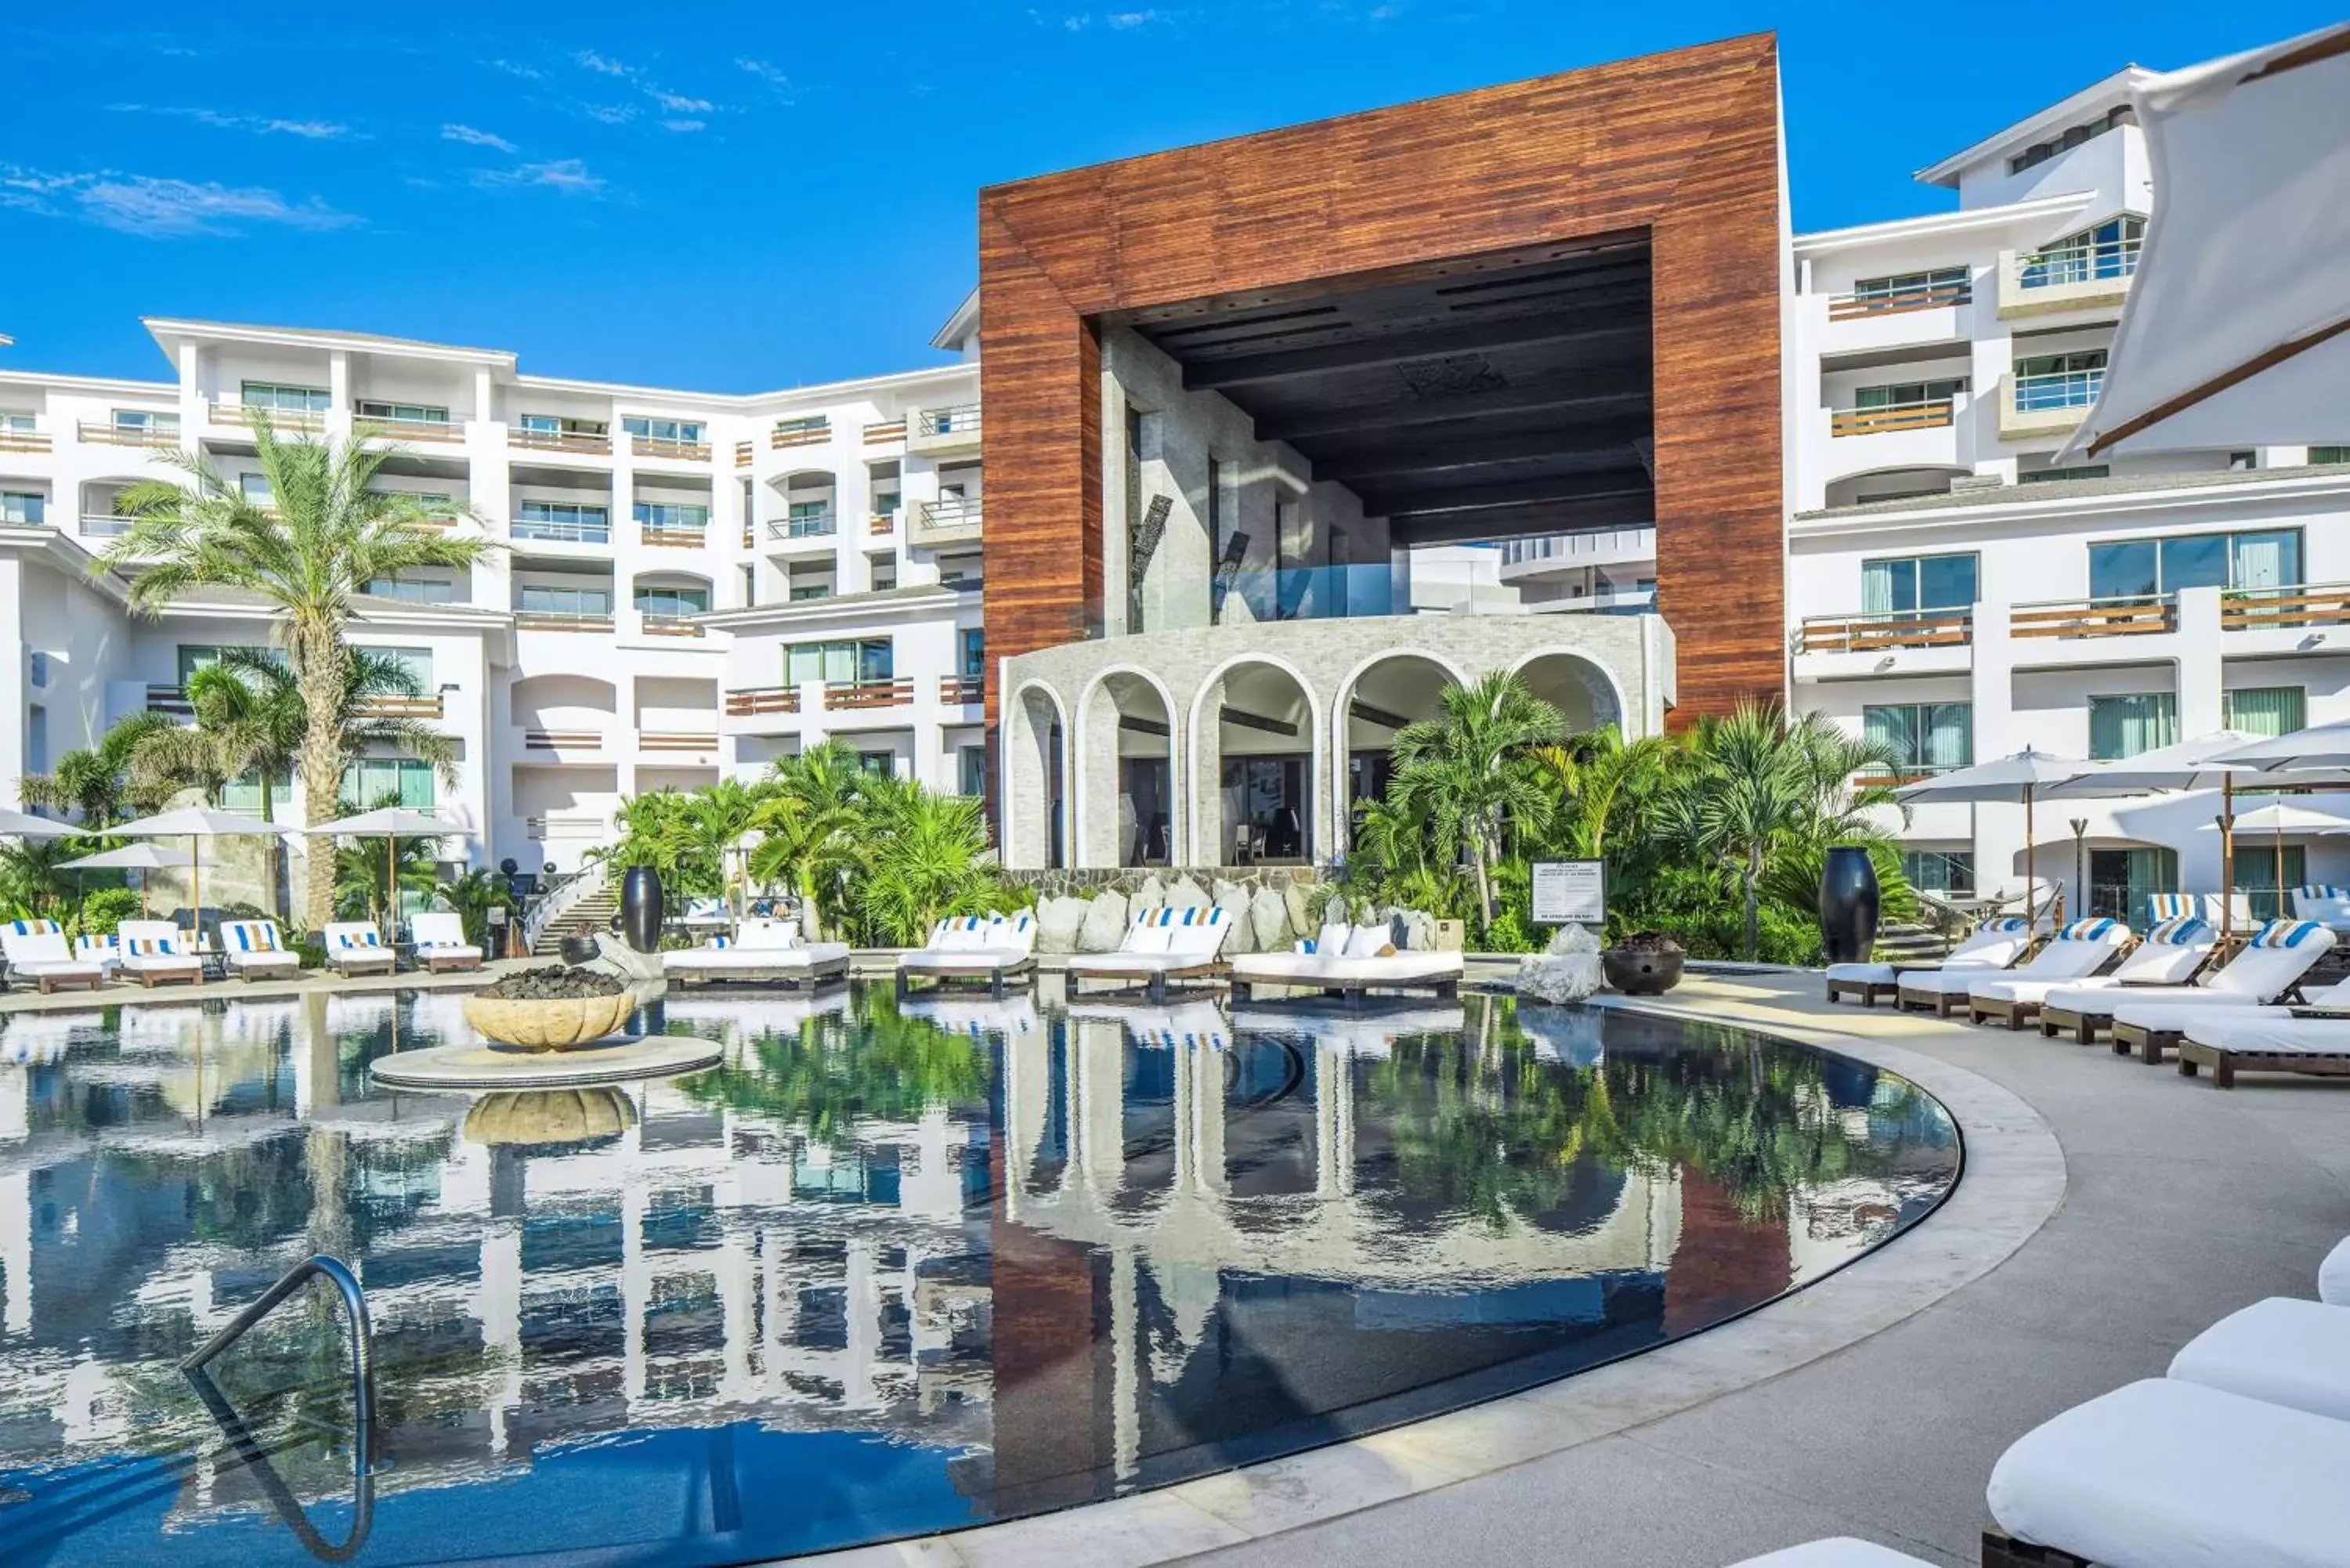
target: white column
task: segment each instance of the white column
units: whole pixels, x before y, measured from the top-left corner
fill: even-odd
[[[0,1177],[0,1334],[21,1335],[31,1332],[33,1301],[31,1172],[25,1170]],[[20,1107],[24,1075],[20,1069],[10,1069],[14,1083],[5,1087],[15,1090]]]
[[[624,1397],[631,1409],[643,1401],[647,1382],[646,1325],[651,1304],[651,1271],[644,1248],[643,1230],[648,1206],[645,1179],[639,1160],[640,1126],[624,1136],[621,1193],[622,1252],[620,1274],[624,1323]]]
[[[29,652],[23,635],[23,612],[26,575],[21,558],[12,556],[0,558],[0,714],[6,717],[0,723],[0,804],[21,807],[21,779],[27,770],[29,740]],[[60,725],[52,749],[61,749],[68,737]]]
[[[1110,1297],[1112,1319],[1114,1477],[1121,1482],[1137,1475],[1139,1466],[1142,1385],[1139,1357],[1139,1321],[1136,1260],[1131,1247],[1120,1246],[1113,1251]]]
[[[2221,627],[2222,590],[2215,586],[2182,589],[2177,598],[2177,733],[2181,740],[2209,733],[2223,727],[2223,647]]]
[[[330,351],[328,358],[329,405],[324,422],[325,434],[331,440],[340,441],[349,440],[355,414],[353,403],[348,352],[340,349]]]
[[[208,400],[202,378],[203,364],[201,348],[193,340],[180,344],[177,358],[181,416],[181,445],[190,453],[200,450],[200,436],[209,414]]]
[[[2013,644],[2009,628],[2014,590],[2007,587],[1987,592],[1974,607],[1972,664],[1970,695],[1973,707],[1975,761],[1989,761],[2022,750],[2033,739],[2020,729],[2014,709]],[[1974,818],[1973,839],[1978,892],[1990,892],[2016,874],[2012,864],[2023,841],[2021,807],[1979,806],[1970,808]]]

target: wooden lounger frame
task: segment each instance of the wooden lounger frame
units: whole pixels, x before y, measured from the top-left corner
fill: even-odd
[[[93,965],[88,972],[26,976],[20,973],[11,973],[11,981],[30,979],[36,983],[39,995],[52,994],[57,988],[78,985],[95,992],[107,983],[103,965]]]
[[[389,949],[377,950],[362,950],[367,956],[355,957],[348,953],[333,953],[328,958],[327,967],[330,972],[348,976],[379,973],[390,974],[396,971],[397,955]]]
[[[418,962],[429,973],[478,971],[484,965],[483,956],[430,952],[420,948],[417,952]]]
[[[175,970],[160,972],[125,968],[120,971],[125,977],[137,977],[143,988],[151,989],[160,984],[186,983],[197,985],[203,984],[203,962],[197,958],[190,970]]]
[[[1112,992],[1130,990],[1139,983],[1149,1003],[1164,1003],[1170,981],[1211,981],[1221,977],[1229,966],[1225,961],[1219,959],[1179,969],[1140,967],[1122,969],[1090,966],[1082,970],[1072,968],[1064,972],[1067,996],[1073,1001],[1082,995],[1082,982],[1088,980],[1118,982],[1108,988]]]
[[[767,967],[743,964],[698,968],[688,966],[665,969],[665,979],[681,989],[708,984],[743,984],[781,985],[786,989],[813,991],[825,984],[847,979],[850,957],[846,953],[818,962]]]
[[[2043,1005],[2038,1013],[2037,1023],[2042,1037],[2054,1039],[2062,1032],[2070,1031],[2075,1044],[2083,1045],[2093,1044],[2099,1033],[2111,1028],[2111,1013],[2077,1012],[2068,1009]],[[2127,995],[2126,988],[2116,988],[2116,995]]]
[[[1981,1568],[2094,1568],[2090,1560],[2058,1549],[2022,1542],[1994,1529],[1985,1529],[1981,1534]]]
[[[1968,992],[1933,992],[1913,1002],[1910,992],[1896,990],[1896,1010],[1905,1012],[1918,1010],[1932,1011],[1938,1018],[1947,1019],[1970,1002]],[[1986,976],[2002,971],[1986,971]]]
[[[2270,1072],[2320,1076],[2350,1076],[2350,1049],[2327,1053],[2241,1051],[2210,1045],[2186,1038],[2177,1043],[2178,1071],[2183,1077],[2196,1077],[2202,1067],[2211,1068],[2211,1082],[2216,1088],[2233,1089],[2238,1071]]]
[[[932,991],[949,991],[957,981],[983,981],[991,998],[1001,999],[1011,982],[1028,983],[1035,979],[1035,961],[1032,953],[1004,963],[984,966],[909,967],[902,961],[896,970],[895,994],[901,1001],[915,993],[911,982],[917,976],[930,979]]]
[[[1831,978],[1825,981],[1825,1001],[1832,1005],[1836,1002],[1840,994],[1856,995],[1864,1008],[1873,1008],[1880,997],[1895,1000],[1898,1003],[1900,971],[1897,971],[1895,981],[1888,982]]]

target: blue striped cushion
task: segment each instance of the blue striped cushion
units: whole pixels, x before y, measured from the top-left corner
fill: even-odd
[[[15,934],[25,936],[58,933],[62,929],[57,921],[42,919],[20,919],[10,921],[10,926]]]
[[[2070,923],[2056,933],[2056,940],[2071,941],[2092,941],[2104,940],[2116,929],[2116,922],[2110,919],[2092,917]]]
[[[2267,923],[2253,940],[2252,946],[2266,948],[2293,948],[2324,931],[2324,928],[2317,922],[2277,919]]]
[[[2195,912],[2197,900],[2194,895],[2172,893],[2152,893],[2147,896],[2150,919],[2157,923]]]
[[[2294,890],[2299,896],[2311,898],[2341,899],[2350,897],[2350,892],[2339,887],[2329,885],[2303,885]]]
[[[1981,921],[1977,930],[1986,933],[2003,933],[2025,930],[2029,922],[2022,917],[1992,917]]]
[[[2181,915],[2155,927],[2147,938],[2149,942],[2163,945],[2190,945],[2196,942],[2209,940],[2212,935],[2211,928],[2199,917],[2192,915]]]

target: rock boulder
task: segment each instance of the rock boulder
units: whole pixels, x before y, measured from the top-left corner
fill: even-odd
[[[1037,930],[1036,951],[1048,954],[1066,954],[1076,950],[1077,937],[1087,913],[1087,901],[1072,897],[1048,897],[1040,899],[1036,909]]]
[[[1076,951],[1093,953],[1114,951],[1123,943],[1128,920],[1128,903],[1124,896],[1113,889],[1105,889],[1087,903],[1083,919],[1076,937]]]

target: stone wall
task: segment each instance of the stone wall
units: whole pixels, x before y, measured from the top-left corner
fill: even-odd
[[[1284,950],[1318,932],[1326,919],[1342,918],[1331,906],[1344,896],[1310,867],[1179,870],[1076,871],[1014,873],[1010,880],[1037,889],[1038,952],[1047,954],[1114,951],[1137,914],[1161,907],[1223,909],[1232,927],[1223,954]],[[1362,901],[1345,907],[1343,916],[1359,924],[1383,919],[1393,926],[1399,948],[1429,949],[1439,945],[1439,923],[1424,913]]]

